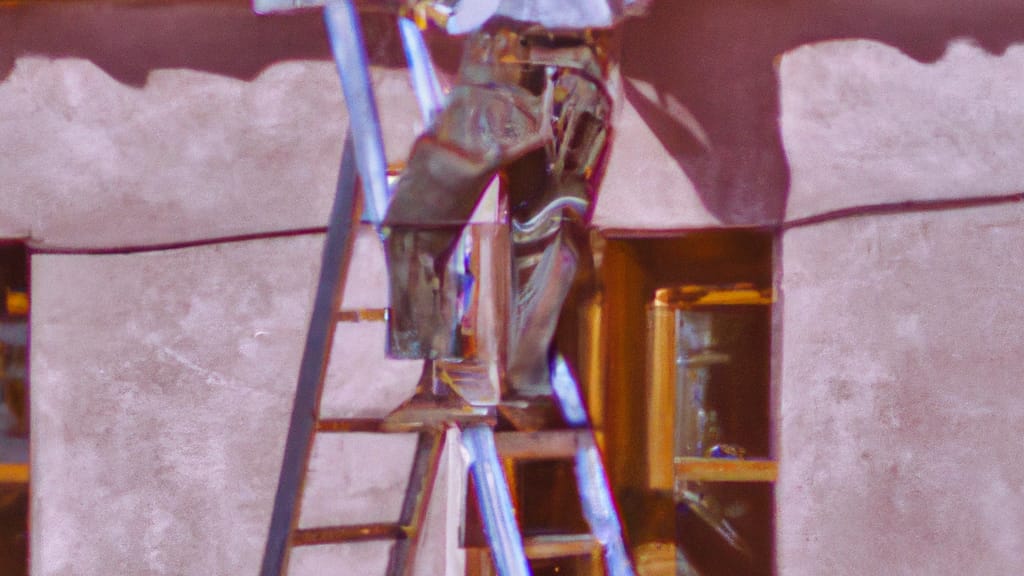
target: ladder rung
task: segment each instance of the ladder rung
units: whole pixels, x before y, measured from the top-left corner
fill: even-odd
[[[530,559],[549,559],[592,554],[600,545],[591,534],[579,534],[577,535],[548,535],[524,537],[524,545],[526,556]]]
[[[499,455],[503,458],[526,459],[546,459],[569,458],[575,456],[579,445],[579,434],[589,434],[591,431],[567,430],[527,432],[519,431],[509,431],[495,433],[495,442]]]
[[[398,540],[405,539],[408,535],[407,528],[397,524],[373,524],[369,525],[340,526],[297,529],[292,535],[291,540],[292,546],[302,546],[331,544],[372,540]]]
[[[380,432],[384,431],[384,420],[372,418],[330,418],[326,419],[319,419],[316,423],[316,431],[329,433],[346,432]]]
[[[401,422],[390,422],[384,419],[366,418],[326,418],[317,420],[316,425],[316,431],[322,433],[407,433],[436,432],[442,427],[436,423],[411,422],[407,423]]]
[[[349,323],[368,322],[382,322],[386,321],[387,315],[387,309],[383,308],[374,308],[370,309],[355,309],[339,310],[336,314],[336,321]]]

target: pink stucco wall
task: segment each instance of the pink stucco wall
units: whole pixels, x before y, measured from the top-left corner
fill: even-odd
[[[777,561],[782,574],[1017,573],[1024,571],[1019,513],[1024,503],[1017,334],[1023,325],[1015,280],[1021,250],[1024,51],[1011,24],[1024,14],[1013,2],[981,2],[967,14],[953,3],[805,2],[779,4],[732,1],[655,4],[655,14],[625,29],[622,97],[615,147],[594,221],[600,227],[661,230],[743,225],[771,225],[780,233],[779,306],[776,329]],[[255,573],[262,547],[323,236],[314,233],[171,250],[112,255],[36,254],[32,268],[33,484],[32,569],[34,575]],[[130,6],[86,3],[0,7],[0,175],[3,181],[0,238],[29,238],[37,248],[91,250],[292,231],[324,225],[347,118],[316,14],[260,19],[235,3]],[[418,374],[418,364],[383,360],[380,325],[345,326],[324,407],[336,416],[378,416],[403,400]],[[313,515],[385,514],[396,484],[403,471],[404,439],[393,438],[388,458],[354,476],[330,473],[311,481],[311,493],[347,494]],[[386,35],[374,59],[389,155],[400,160],[420,125]],[[382,259],[372,231],[360,232],[344,306],[383,307]],[[297,555],[294,562],[312,575],[342,565],[352,575],[380,573],[385,561],[382,546],[365,544]],[[349,470],[364,457],[360,439],[328,451],[318,470]],[[433,550],[451,546],[450,521],[433,509]],[[428,556],[420,572],[435,574],[459,561],[440,554]]]
[[[1014,277],[1024,249],[1024,209],[1018,204],[970,209],[857,218],[789,231],[784,238],[781,400],[779,424],[781,474],[777,487],[778,558],[781,574],[1012,574],[1024,568],[1024,534],[1019,527],[1024,496],[1021,435],[1024,430],[1024,393],[1020,390],[1022,349],[1018,336],[1024,318]]]
[[[804,46],[785,55],[780,66],[782,131],[792,176],[787,214],[792,221],[826,213],[833,219],[787,229],[782,236],[778,438],[780,465],[777,499],[778,564],[782,574],[1010,574],[1024,569],[1024,534],[1018,525],[1024,501],[1024,449],[1020,443],[1024,400],[1019,385],[1023,350],[1016,336],[1024,322],[1016,280],[1024,241],[1020,128],[1024,126],[1024,110],[1017,104],[1024,88],[1024,50],[1017,44],[998,56],[965,39],[950,44],[940,59],[931,63],[917,62],[888,45],[862,40]]]
[[[113,570],[127,574],[257,573],[263,550],[317,271],[322,234],[124,255],[38,255],[33,258],[32,380],[32,568],[34,574],[98,574]],[[301,526],[395,521],[416,440],[406,435],[322,435],[314,447]],[[410,394],[421,370],[418,363],[384,360],[382,325],[358,324],[342,327],[338,337],[340,353],[328,371],[324,415],[380,416]],[[295,553],[295,574],[318,574],[340,563],[352,574],[384,573],[386,545],[370,543]],[[353,301],[368,297],[352,285],[367,286],[373,260],[356,253],[351,276]],[[426,553],[424,562],[443,562],[447,529],[445,515],[431,523],[439,557]],[[446,485],[440,482],[437,502],[444,507]]]

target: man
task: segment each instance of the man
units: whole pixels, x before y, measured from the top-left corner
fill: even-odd
[[[457,81],[442,111],[415,144],[382,225],[390,280],[391,300],[389,355],[400,358],[460,359],[456,331],[458,316],[449,293],[457,288],[445,284],[445,270],[457,240],[491,178],[501,170],[507,190],[513,261],[508,354],[504,388],[517,395],[536,396],[550,393],[548,369],[549,351],[561,308],[576,275],[591,266],[585,230],[606,159],[613,103],[606,84],[612,65],[610,28],[638,4],[614,5],[604,1],[576,1],[500,2],[490,18],[467,39]]]

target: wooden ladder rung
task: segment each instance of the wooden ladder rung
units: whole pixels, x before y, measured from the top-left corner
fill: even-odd
[[[335,317],[336,321],[342,323],[375,322],[385,322],[387,318],[387,308],[368,308],[366,309],[343,309],[336,312]]]
[[[591,554],[601,546],[591,534],[576,534],[572,535],[549,535],[524,537],[524,547],[527,558],[532,559],[550,559]]]
[[[399,433],[406,434],[426,432],[437,432],[442,428],[438,424],[426,422],[390,422],[384,419],[336,418],[325,418],[316,420],[316,433]],[[469,422],[481,419],[475,415],[471,415],[465,419]]]
[[[383,419],[365,418],[323,418],[316,421],[316,432],[331,433],[362,432],[385,432]]]
[[[584,431],[576,430],[555,430],[534,432],[508,431],[495,433],[495,442],[497,450],[501,458],[526,460],[570,458],[576,455],[579,444],[580,434],[591,434],[589,430]]]
[[[291,545],[298,546],[322,545],[373,540],[403,540],[409,536],[409,528],[396,524],[368,524],[370,525],[336,526],[296,529],[291,536]]]

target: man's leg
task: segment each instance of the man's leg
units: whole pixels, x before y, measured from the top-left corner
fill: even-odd
[[[427,134],[416,142],[382,227],[390,284],[391,306],[389,321],[389,355],[398,358],[449,358],[453,350],[454,312],[451,299],[446,296],[444,282],[444,273],[450,254],[486,185],[493,175],[494,168],[483,162],[470,158]]]

